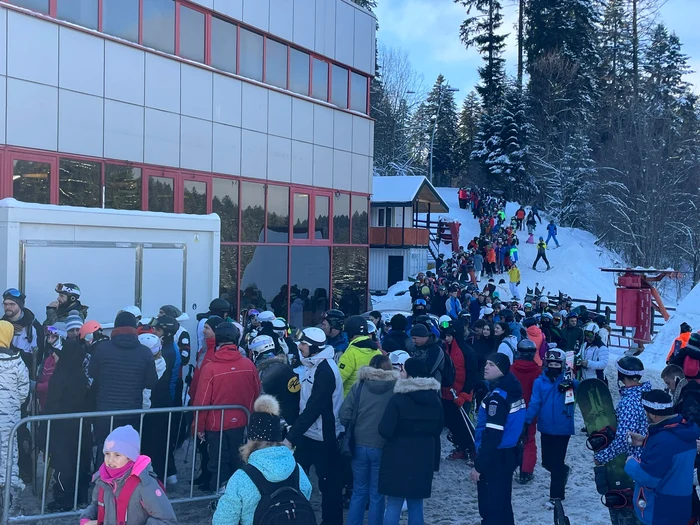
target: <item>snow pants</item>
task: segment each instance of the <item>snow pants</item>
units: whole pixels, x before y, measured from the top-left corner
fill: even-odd
[[[516,219],[517,221],[517,229],[518,231],[522,231],[523,227],[523,219]]]
[[[330,525],[343,525],[343,510],[341,474],[339,467],[340,458],[336,443],[319,442],[303,436],[297,444],[294,454],[296,460],[308,475],[312,465],[314,465],[319,481],[319,487],[322,497],[322,523]]]
[[[536,266],[540,259],[542,259],[546,264],[549,269],[550,265],[546,256],[546,254],[542,253],[538,253],[538,254],[533,264],[532,269],[535,270]]]
[[[459,407],[451,400],[442,399],[443,410],[445,423],[452,436],[453,442],[457,449],[467,451],[473,458],[475,451],[475,446],[465,422],[461,414]],[[465,402],[465,412],[468,412],[469,405]]]
[[[459,205],[460,209],[466,209],[467,205],[467,200],[465,199],[458,199],[459,201]]]
[[[569,435],[554,435],[541,433],[542,463],[543,468],[551,473],[550,492],[550,498],[565,500],[565,489],[569,467],[565,465],[566,454],[570,437]]]
[[[615,509],[610,508],[609,511],[612,525],[644,525],[636,516],[635,512],[633,508]]]
[[[524,444],[523,451],[522,462],[520,468],[521,473],[533,474],[537,459],[536,428],[536,418],[528,427],[527,439]]]
[[[11,428],[19,421],[19,413],[17,419],[6,416],[0,419],[0,486],[4,486],[6,482],[6,474],[8,453],[10,432]],[[12,464],[12,474],[10,482],[12,487],[21,491],[26,487],[19,476],[18,452],[17,435],[13,441]]]
[[[545,242],[548,244],[549,244],[550,240],[553,239],[557,247],[561,246],[560,245],[556,237],[557,236],[550,233],[547,238]]]
[[[509,283],[510,292],[512,296],[513,299],[519,300],[521,298],[520,297],[517,284],[518,283],[512,282]]]
[[[222,434],[218,431],[207,431],[206,436],[209,452],[209,462],[208,469],[212,476],[211,482],[211,486],[215,486],[219,461],[219,448],[221,445],[221,451],[219,485],[223,485],[228,482],[229,478],[242,466],[239,453],[239,448],[244,442],[245,428],[232,428],[234,429],[224,430]],[[168,475],[172,474],[169,469]]]
[[[517,451],[515,447],[506,449],[496,449],[495,454],[495,459],[489,471],[481,474],[480,480],[477,484],[479,513],[482,519],[482,525],[515,525],[512,507],[512,493],[513,473],[516,467]]]

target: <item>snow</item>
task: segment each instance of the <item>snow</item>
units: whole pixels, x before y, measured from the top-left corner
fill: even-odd
[[[428,180],[423,176],[375,176],[373,179],[373,191],[371,199],[374,202],[385,202],[404,203],[413,201],[422,184]]]

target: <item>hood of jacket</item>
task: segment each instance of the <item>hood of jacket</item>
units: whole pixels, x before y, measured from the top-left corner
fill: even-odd
[[[649,425],[649,436],[652,436],[660,432],[665,431],[671,432],[673,434],[680,440],[687,443],[692,443],[694,447],[700,431],[695,423],[684,420],[682,415],[676,415],[671,418],[665,420],[659,423]]]
[[[541,329],[537,326],[531,326],[526,329],[526,331],[529,339],[536,343],[536,345],[538,340],[541,344],[541,338],[543,337],[543,333]]]
[[[518,399],[522,398],[522,386],[518,380],[513,373],[509,371],[509,372],[493,384],[492,391],[496,388],[503,390],[507,394],[508,398]]]
[[[360,368],[358,375],[358,381],[365,381],[363,388],[367,388],[371,392],[375,394],[383,394],[393,389],[400,376],[399,372],[395,370],[389,370],[377,369],[367,366],[365,366]]]
[[[433,378],[428,378],[419,377],[415,378],[402,378],[397,381],[394,387],[394,392],[397,394],[409,394],[424,393],[432,391],[440,392],[441,386],[437,380]],[[419,403],[422,396],[414,397]]]
[[[514,373],[514,375],[523,377],[527,377],[535,379],[542,374],[542,367],[533,361],[535,360],[519,359],[515,359],[513,363],[510,368],[510,371]]]
[[[635,397],[639,398],[641,405],[641,397],[643,393],[648,392],[652,390],[652,386],[650,382],[647,381],[637,385],[629,387],[623,387],[619,389],[621,397]]]
[[[375,352],[379,348],[377,343],[372,340],[370,336],[361,336],[356,338],[350,342],[349,347],[353,347],[365,354],[371,354]]]
[[[220,363],[225,362],[234,362],[239,360],[243,358],[237,346],[233,344],[228,344],[220,347],[215,351],[211,361]]]
[[[286,480],[292,473],[296,467],[296,463],[293,453],[285,446],[275,446],[258,450],[250,454],[248,459],[248,463],[258,469],[265,477],[269,481],[275,483]]]
[[[6,321],[0,321],[0,347],[8,349],[10,348],[12,340],[14,336],[14,326],[10,322]]]

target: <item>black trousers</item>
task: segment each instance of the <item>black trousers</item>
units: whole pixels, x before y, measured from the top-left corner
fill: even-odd
[[[242,466],[239,453],[239,448],[243,444],[245,433],[245,427],[226,430],[221,433],[217,431],[206,431],[206,440],[208,445],[209,459],[208,469],[212,477],[210,482],[213,488],[216,484],[217,473],[219,466],[219,448],[221,448],[221,466],[219,486],[221,486],[228,482],[229,478]]]
[[[643,525],[641,521],[637,518],[635,512],[633,508],[625,508],[623,509],[609,509],[609,513],[611,518],[611,525]],[[683,523],[678,525],[684,525]]]
[[[541,441],[542,465],[551,475],[550,490],[550,498],[555,499],[565,499],[565,490],[566,478],[569,467],[565,465],[566,454],[570,437],[569,435],[555,435],[540,433]]]
[[[458,450],[463,450],[473,454],[475,446],[463,417],[459,408],[453,401],[442,399],[443,409],[445,424],[452,436],[454,444]],[[469,404],[465,403],[464,408],[467,413],[469,409]]]
[[[482,525],[515,525],[512,507],[512,490],[513,474],[515,470],[517,461],[517,448],[496,449],[495,461],[490,467],[488,472],[482,473],[480,480],[477,484],[479,513],[482,519]]]
[[[316,441],[304,436],[296,445],[295,458],[308,475],[312,465],[315,466],[322,498],[322,524],[327,525],[343,525],[343,515],[341,473],[339,467],[340,456],[335,442],[329,443]]]
[[[532,268],[535,269],[538,262],[541,259],[546,263],[549,268],[550,265],[546,256],[546,254],[544,254],[538,253],[538,254],[533,264]]]

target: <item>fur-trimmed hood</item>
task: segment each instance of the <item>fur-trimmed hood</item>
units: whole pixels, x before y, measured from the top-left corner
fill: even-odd
[[[374,394],[379,395],[392,391],[400,376],[398,371],[394,370],[389,371],[380,369],[376,369],[368,366],[360,367],[358,374],[358,381],[364,381],[363,387]]]
[[[439,392],[441,388],[441,384],[434,378],[423,378],[420,377],[416,378],[398,379],[393,391],[397,394],[406,394],[414,392],[434,390],[434,391]]]

